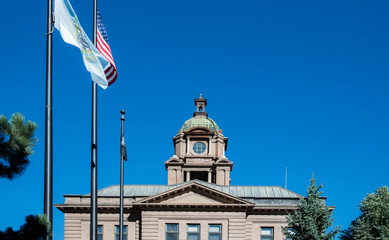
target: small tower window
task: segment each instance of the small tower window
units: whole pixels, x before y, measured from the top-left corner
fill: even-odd
[[[206,145],[204,143],[200,142],[195,142],[197,143],[194,143],[193,147],[193,151],[197,154],[201,154],[205,152],[206,148]]]

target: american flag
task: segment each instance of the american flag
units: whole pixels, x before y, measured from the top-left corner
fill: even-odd
[[[110,63],[104,70],[108,83],[108,85],[110,85],[115,82],[115,81],[117,77],[117,72],[116,68],[111,51],[106,30],[103,23],[99,10],[97,10],[97,48],[99,51],[109,62]]]

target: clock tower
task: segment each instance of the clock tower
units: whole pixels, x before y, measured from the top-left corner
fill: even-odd
[[[200,94],[199,98],[195,99],[196,112],[193,113],[193,117],[186,121],[173,139],[175,154],[168,160],[164,163],[168,172],[168,184],[171,185],[197,179],[220,185],[230,185],[230,173],[232,170],[233,163],[226,158],[225,153],[227,149],[228,138],[224,137],[216,122],[209,118],[205,108],[207,104],[207,100]]]

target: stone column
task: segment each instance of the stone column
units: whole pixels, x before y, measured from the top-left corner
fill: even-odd
[[[230,170],[225,170],[225,184],[223,185],[230,185]]]
[[[177,171],[177,179],[176,183],[182,183],[183,181],[183,177],[182,170],[180,169],[178,170]]]
[[[190,145],[189,147],[190,143],[190,139],[191,138],[187,137],[186,146],[186,154],[189,154]]]
[[[187,181],[190,181],[190,171],[186,171],[186,175]]]
[[[168,167],[168,185],[171,185],[176,184],[176,177],[174,173],[174,170],[173,169],[169,169]]]
[[[208,142],[208,154],[206,155],[208,155],[212,154],[211,150],[212,146],[212,137],[209,137]]]
[[[208,173],[208,182],[211,183],[212,183],[212,173],[210,170]]]
[[[217,170],[216,171],[216,184],[220,185],[224,185],[225,180],[224,179],[224,171],[220,169],[219,169]]]

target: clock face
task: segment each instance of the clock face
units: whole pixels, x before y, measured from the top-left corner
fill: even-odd
[[[193,144],[193,150],[196,154],[200,154],[204,153],[206,149],[206,145],[204,143],[200,142],[197,142]]]

